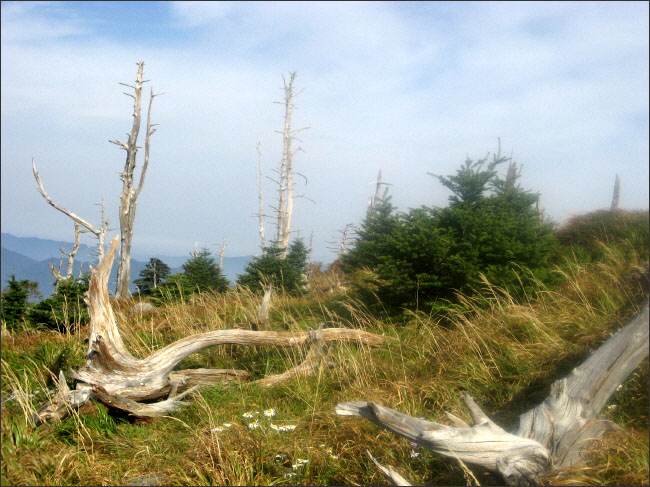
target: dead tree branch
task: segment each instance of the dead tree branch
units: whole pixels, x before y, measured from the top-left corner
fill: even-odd
[[[353,342],[374,346],[383,343],[383,337],[355,329],[337,328],[320,329],[316,332],[291,332],[255,331],[240,329],[216,330],[185,337],[155,352],[143,359],[137,359],[128,352],[121,338],[109,298],[107,282],[118,244],[117,236],[111,244],[106,256],[93,272],[88,291],[85,298],[90,318],[90,329],[86,364],[78,370],[69,372],[69,376],[79,381],[76,391],[61,387],[59,393],[37,413],[36,423],[60,419],[66,415],[70,407],[77,407],[92,397],[113,407],[117,407],[137,416],[155,416],[174,410],[182,398],[193,391],[192,387],[248,378],[247,372],[202,369],[173,371],[179,362],[188,356],[210,346],[231,344],[250,346],[301,347],[310,343],[314,344],[313,352],[308,353],[304,363],[283,374],[259,380],[260,385],[269,386],[296,376],[316,371],[323,344],[330,342]],[[142,404],[139,402],[159,399],[166,396],[165,400],[151,404]]]
[[[520,416],[519,427],[512,433],[508,433],[489,419],[468,394],[463,393],[462,398],[474,421],[474,426],[470,427],[452,415],[453,427],[409,416],[374,403],[364,402],[339,403],[336,408],[337,414],[363,417],[409,440],[443,455],[470,464],[479,465],[502,475],[507,485],[537,485],[541,475],[552,469],[578,465],[583,459],[590,442],[612,427],[612,423],[599,418],[599,414],[616,389],[648,354],[648,305],[638,315],[609,339],[581,365],[576,368],[566,377],[552,384],[550,394],[543,403]]]
[[[104,241],[106,232],[108,228],[108,221],[104,222],[103,201],[102,197],[102,223],[99,229],[84,219],[62,206],[53,201],[48,194],[45,189],[39,174],[36,168],[34,159],[32,157],[32,167],[34,176],[38,186],[38,190],[46,201],[46,202],[72,219],[76,224],[80,225],[95,235],[98,240],[98,258],[100,261],[103,257],[104,249]]]

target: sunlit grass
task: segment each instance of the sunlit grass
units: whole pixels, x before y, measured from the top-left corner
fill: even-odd
[[[605,246],[602,261],[586,263],[569,259],[558,268],[565,282],[553,290],[538,283],[538,293],[518,299],[487,282],[482,297],[459,297],[459,304],[439,313],[406,312],[397,322],[377,317],[343,292],[330,292],[328,280],[318,292],[302,296],[276,296],[272,303],[270,329],[279,331],[315,329],[320,324],[363,329],[387,337],[381,348],[345,344],[328,346],[329,368],[269,388],[243,383],[203,388],[188,399],[188,405],[172,415],[138,423],[92,402],[61,422],[34,428],[30,417],[54,391],[57,373],[83,364],[88,329],[72,334],[26,331],[2,335],[2,485],[116,485],[147,476],[153,483],[171,485],[374,485],[386,483],[364,452],[369,448],[380,462],[393,466],[415,483],[458,485],[496,483],[500,480],[472,468],[476,480],[458,465],[428,451],[414,450],[408,442],[366,421],[335,416],[334,407],[339,401],[372,400],[415,416],[446,422],[445,410],[469,420],[458,393],[466,389],[496,422],[511,428],[519,415],[546,397],[550,383],[567,373],[647,302],[647,284],[626,278],[631,272],[647,269],[645,257]],[[182,302],[168,302],[147,313],[133,310],[134,299],[116,304],[116,318],[126,345],[139,358],[182,337],[214,329],[257,329],[256,309],[261,297],[240,288],[221,295],[202,293]],[[605,415],[626,429],[603,440],[588,464],[572,471],[556,472],[543,482],[555,485],[648,484],[648,366],[646,360],[615,394]],[[288,370],[303,361],[308,349],[230,346],[213,347],[186,358],[179,366],[247,369],[255,379]]]

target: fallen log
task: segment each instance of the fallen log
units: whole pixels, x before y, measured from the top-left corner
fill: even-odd
[[[71,371],[67,374],[78,381],[74,391],[68,388],[63,372],[59,373],[59,385],[56,395],[35,414],[34,421],[37,425],[47,421],[60,420],[68,414],[71,408],[76,408],[93,398],[113,407],[121,409],[136,417],[155,417],[169,413],[183,404],[181,400],[201,386],[247,380],[251,374],[241,370],[207,369],[173,370],[183,359],[207,347],[230,344],[250,346],[299,347],[311,344],[311,349],[302,363],[283,373],[261,379],[257,383],[262,386],[269,387],[297,376],[314,373],[326,360],[325,345],[331,342],[351,342],[373,346],[381,344],[384,338],[361,330],[341,328],[328,328],[302,332],[255,331],[239,329],[216,330],[185,337],[155,352],[143,359],[138,359],[129,353],[121,338],[110,301],[107,284],[118,242],[116,236],[105,256],[93,271],[88,291],[84,298],[88,308],[90,320],[90,331],[85,365],[77,370]],[[157,402],[148,401],[165,398]]]
[[[649,344],[648,305],[640,313],[610,338],[583,363],[567,376],[551,384],[550,394],[541,404],[521,415],[518,428],[510,433],[497,425],[481,410],[472,397],[463,392],[462,398],[474,422],[472,427],[455,416],[447,414],[454,426],[450,426],[410,416],[372,402],[346,402],[336,405],[336,413],[343,416],[361,416],[398,435],[440,454],[471,465],[478,465],[501,475],[508,485],[539,485],[539,477],[552,469],[578,465],[584,458],[591,442],[616,425],[598,416],[616,389],[648,354]],[[405,485],[406,480],[391,467],[384,467],[371,457],[385,475],[396,485]]]

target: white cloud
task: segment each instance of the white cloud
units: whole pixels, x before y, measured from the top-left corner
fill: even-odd
[[[425,172],[453,173],[468,153],[474,159],[496,148],[497,136],[524,166],[524,185],[541,192],[550,214],[560,219],[568,209],[582,211],[608,205],[601,186],[609,187],[616,171],[623,177],[622,203],[628,196],[636,207],[647,201],[647,135],[629,120],[642,119],[647,133],[648,77],[648,21],[638,12],[648,8],[625,4],[533,4],[265,3],[184,2],[161,5],[147,22],[167,23],[171,41],[164,44],[91,33],[97,18],[82,18],[72,5],[22,7],[22,3],[2,3],[2,161],[3,227],[15,229],[26,221],[21,209],[29,209],[31,229],[51,228],[58,238],[69,238],[71,225],[39,198],[28,164],[34,155],[51,196],[91,219],[102,193],[115,223],[123,153],[106,141],[123,136],[130,126],[130,100],[117,83],[134,79],[136,60],[145,59],[145,73],[156,91],[167,92],[154,103],[153,118],[162,124],[152,140],[152,162],[138,207],[136,244],[170,254],[181,254],[197,240],[205,246],[229,237],[229,252],[254,253],[258,244],[256,221],[256,142],[262,139],[266,174],[279,159],[282,107],[272,103],[281,99],[282,74],[297,69],[298,107],[293,126],[311,126],[302,136],[305,152],[296,156],[296,168],[310,179],[305,191],[318,205],[298,200],[294,218],[304,237],[315,229],[316,257],[328,257],[324,242],[349,223],[361,220],[378,168],[393,185],[394,202],[403,209],[424,204],[446,205],[448,193]],[[9,19],[18,32],[40,21],[38,41],[3,35]],[[267,184],[265,198],[270,201],[274,190]],[[57,27],[80,36],[71,40]]]

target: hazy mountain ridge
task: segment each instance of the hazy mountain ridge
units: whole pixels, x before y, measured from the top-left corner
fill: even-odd
[[[59,248],[63,247],[67,251],[72,249],[74,243],[31,237],[19,237],[3,232],[1,236],[1,285],[3,289],[13,272],[18,280],[26,279],[38,282],[40,291],[44,297],[50,296],[54,290],[53,284],[54,280],[48,266],[50,263],[58,268],[61,256]],[[252,257],[241,256],[237,257],[223,257],[223,273],[233,283],[239,274],[243,273],[245,267]],[[84,272],[88,270],[90,264],[95,265],[96,259],[91,250],[86,244],[81,244],[75,259],[73,275],[78,276],[81,265]],[[187,257],[177,256],[153,255],[169,265],[172,273],[181,272],[181,265],[189,259],[189,252]],[[140,273],[145,267],[148,262],[131,258],[131,280],[138,279]],[[117,265],[113,264],[108,287],[114,290],[116,281]],[[64,274],[67,269],[67,258],[63,258],[61,269]],[[130,290],[135,293],[135,287],[131,281]]]

